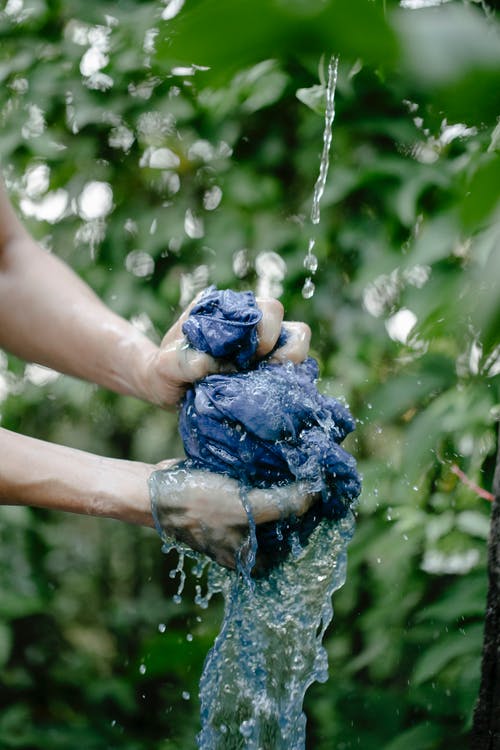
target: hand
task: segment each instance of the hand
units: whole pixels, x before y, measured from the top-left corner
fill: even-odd
[[[144,391],[151,402],[163,406],[174,406],[182,397],[187,387],[192,383],[210,374],[233,371],[233,367],[224,361],[217,360],[209,355],[195,350],[189,346],[182,331],[182,325],[188,316],[192,307],[199,299],[199,294],[165,335],[159,348],[149,354],[144,363],[143,374]],[[264,315],[257,329],[259,341],[257,356],[260,360],[272,351],[283,327],[288,334],[286,343],[272,354],[271,361],[281,362],[288,360],[299,363],[307,357],[311,333],[307,324],[299,322],[283,322],[284,307],[278,300],[271,298],[258,298],[256,302]]]
[[[247,515],[241,503],[237,481],[226,476],[210,472],[189,470],[181,465],[153,472],[149,480],[154,516],[164,532],[169,536],[199,552],[206,554],[220,564],[231,569],[235,568],[237,552],[247,540],[249,535],[249,525]],[[255,524],[278,520],[293,513],[299,516],[306,512],[318,496],[309,490],[306,482],[297,482],[286,486],[267,489],[253,489],[248,492],[248,500]]]

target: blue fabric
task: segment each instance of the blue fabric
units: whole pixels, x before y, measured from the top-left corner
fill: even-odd
[[[322,500],[301,519],[288,519],[278,524],[265,524],[258,527],[258,544],[268,550],[288,549],[290,534],[295,531],[304,539],[322,517],[339,518],[360,493],[360,482],[354,458],[338,444],[356,427],[349,410],[335,399],[322,395],[317,389],[318,367],[315,360],[309,358],[301,364],[260,362],[253,368],[227,375],[211,375],[197,382],[187,392],[180,409],[179,427],[186,453],[193,467],[226,474],[250,486],[267,487],[304,479],[312,482],[315,490],[322,493]],[[239,368],[248,367],[257,347],[256,328],[260,318],[255,315],[256,302],[252,293],[218,292],[212,287],[194,308],[185,324],[185,332],[192,345],[215,356],[233,357]]]
[[[210,354],[215,357],[232,360],[241,369],[247,368],[258,347],[257,326],[262,318],[262,313],[258,307],[253,292],[236,293],[231,290],[219,291],[213,286],[206,290],[199,302],[193,306],[190,315],[183,325],[182,330],[191,346],[196,349]]]

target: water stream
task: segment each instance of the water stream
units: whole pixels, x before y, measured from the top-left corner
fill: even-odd
[[[304,750],[306,738],[306,717],[303,711],[304,694],[313,682],[326,682],[328,678],[328,658],[322,641],[333,616],[332,595],[345,583],[347,564],[347,547],[355,528],[354,514],[350,510],[340,521],[323,520],[312,532],[306,545],[302,546],[297,538],[287,559],[261,576],[251,577],[257,544],[250,509],[251,550],[235,572],[228,571],[189,549],[169,539],[158,525],[166,554],[175,548],[179,551],[179,563],[172,573],[173,577],[179,576],[179,590],[174,598],[179,601],[185,578],[183,567],[186,556],[197,561],[190,571],[198,580],[195,602],[205,609],[214,594],[222,593],[225,604],[223,621],[214,645],[207,656],[200,681],[201,730],[197,738],[199,750]],[[150,481],[154,509],[162,496],[162,479],[159,471]],[[206,590],[202,593],[201,578],[208,567]],[[245,506],[246,490],[242,485],[239,493]]]
[[[332,129],[335,116],[335,97],[338,73],[338,57],[332,55],[329,60],[325,96],[325,122],[323,134],[323,144],[318,177],[315,184],[313,195],[310,221],[314,225],[318,225],[320,221],[320,204],[324,191],[328,174],[332,136]],[[315,238],[311,237],[308,244],[307,254],[304,259],[304,268],[312,274],[306,278],[302,291],[302,295],[305,299],[309,299],[314,295],[315,287],[312,277],[316,272],[318,267],[318,259],[313,252],[315,245]]]
[[[225,599],[225,610],[222,628],[206,660],[200,683],[202,729],[197,739],[201,750],[235,750],[242,747],[251,750],[302,750],[305,746],[306,717],[303,712],[304,694],[313,681],[325,682],[328,677],[327,655],[321,641],[333,615],[331,596],[344,583],[346,572],[346,549],[354,528],[353,514],[349,514],[339,522],[323,522],[314,530],[308,545],[266,575],[250,582],[242,573],[221,575],[221,589]]]

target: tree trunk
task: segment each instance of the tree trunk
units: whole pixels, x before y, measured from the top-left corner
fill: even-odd
[[[489,584],[485,623],[480,691],[474,713],[473,727],[471,737],[471,750],[500,750],[500,439],[499,442],[493,485],[494,499],[493,503],[488,553],[488,570]]]

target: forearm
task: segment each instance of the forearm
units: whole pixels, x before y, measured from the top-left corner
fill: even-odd
[[[28,505],[53,510],[62,510],[81,514],[108,517],[146,526],[153,526],[148,489],[148,478],[156,466],[136,462],[107,458],[23,436],[0,428],[0,504]]]
[[[192,309],[188,307],[174,325],[169,329],[158,347],[129,323],[108,309],[77,275],[56,257],[42,250],[27,233],[17,218],[0,181],[0,346],[23,358],[93,382],[125,395],[132,395],[163,407],[176,405],[192,383],[210,374],[227,371],[228,363],[189,346],[182,328]],[[307,355],[310,333],[308,327],[301,323],[283,323],[283,306],[275,299],[257,300],[263,316],[257,326],[258,345],[256,355],[262,358],[274,352],[272,360],[302,362]],[[286,325],[287,344],[274,351],[283,325]]]
[[[0,345],[20,357],[96,383],[120,393],[150,399],[142,369],[157,351],[157,347],[129,323],[108,309],[84,282],[79,279],[73,271],[58,259],[38,247],[28,234],[22,231],[8,240],[0,251]]]

